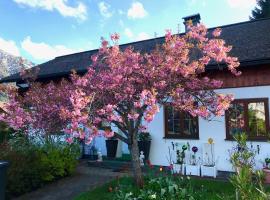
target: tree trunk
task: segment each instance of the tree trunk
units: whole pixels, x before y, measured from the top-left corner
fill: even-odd
[[[136,184],[138,187],[142,187],[144,183],[143,179],[142,172],[140,164],[139,153],[138,143],[137,139],[136,134],[131,134],[133,135],[131,139],[132,141],[130,146],[129,144],[129,148],[131,155],[132,159],[133,171],[134,177]]]

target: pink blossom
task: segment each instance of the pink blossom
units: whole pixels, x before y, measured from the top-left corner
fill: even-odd
[[[69,144],[73,143],[73,138],[70,137],[66,139],[66,142],[70,143]]]
[[[10,100],[7,105],[8,113],[2,114],[0,119],[6,122],[15,129],[21,129],[27,132],[32,128],[39,130],[44,130],[47,134],[58,131],[64,131],[68,136],[67,141],[72,142],[74,138],[85,139],[90,143],[94,137],[102,135],[106,137],[111,137],[115,134],[111,131],[100,132],[97,127],[102,122],[118,127],[128,134],[130,130],[137,133],[142,127],[142,121],[150,123],[159,111],[159,107],[169,102],[178,109],[189,113],[193,116],[199,116],[207,118],[213,115],[223,115],[233,98],[229,95],[218,94],[215,90],[222,86],[222,81],[212,79],[204,75],[206,68],[210,61],[224,64],[233,75],[241,74],[237,69],[239,65],[238,59],[229,55],[232,47],[227,45],[224,40],[216,38],[222,33],[220,29],[213,31],[214,37],[208,38],[207,29],[202,23],[195,26],[189,25],[189,31],[184,35],[172,35],[171,31],[166,31],[165,42],[152,51],[147,53],[139,51],[133,47],[120,48],[117,42],[119,38],[119,34],[113,34],[110,38],[114,41],[112,46],[102,37],[99,52],[91,56],[92,62],[88,70],[84,75],[72,74],[70,80],[64,80],[45,84],[37,83],[31,83],[31,87],[22,97],[14,90],[8,92]],[[195,48],[201,58],[195,59],[190,57]],[[27,109],[24,105],[31,105]]]
[[[136,108],[141,108],[141,106],[142,106],[140,102],[134,102],[135,109]]]
[[[137,113],[131,113],[133,114],[128,114],[128,119],[131,119],[136,120],[139,116],[139,114]]]
[[[112,131],[106,130],[104,131],[104,135],[106,138],[110,138],[114,136],[114,132]]]
[[[120,39],[120,35],[117,33],[115,33],[111,35],[111,40],[114,41],[118,41]]]
[[[214,33],[212,33],[214,37],[219,37],[221,33],[221,29],[220,28],[216,28],[213,32]]]

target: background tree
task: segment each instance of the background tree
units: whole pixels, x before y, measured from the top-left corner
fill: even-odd
[[[223,115],[233,97],[229,94],[227,95],[216,93],[215,89],[222,87],[222,81],[210,79],[204,75],[206,65],[212,62],[224,64],[234,75],[240,75],[236,70],[239,64],[237,58],[228,56],[232,47],[226,46],[224,41],[218,38],[221,33],[220,29],[213,30],[211,40],[204,25],[199,24],[195,26],[190,26],[190,31],[183,36],[173,35],[167,30],[164,43],[156,47],[152,52],[144,53],[134,50],[132,46],[122,49],[118,44],[119,34],[113,34],[111,38],[113,42],[112,47],[104,38],[98,53],[92,56],[92,63],[85,75],[81,76],[73,74],[70,81],[65,88],[58,87],[55,82],[47,86],[32,87],[20,102],[15,98],[9,105],[11,113],[1,116],[3,120],[9,122],[14,128],[27,127],[34,127],[48,130],[55,124],[53,119],[60,120],[60,126],[64,132],[68,134],[67,142],[72,142],[74,138],[87,138],[88,143],[95,137],[101,134],[107,137],[114,136],[127,144],[131,153],[135,181],[138,186],[143,186],[143,179],[139,159],[139,154],[137,138],[140,131],[145,130],[163,104],[169,102],[178,109],[189,113],[193,116],[200,116],[207,119],[215,115]],[[102,132],[97,129],[102,122],[109,123],[113,130],[118,129],[123,133],[107,130]],[[21,109],[25,103],[27,99],[31,109]],[[42,93],[49,93],[49,101],[42,97]],[[16,121],[15,116],[25,116]]]
[[[257,5],[252,11],[252,15],[250,16],[250,20],[260,19],[265,18],[269,18],[270,16],[270,0],[257,0]]]

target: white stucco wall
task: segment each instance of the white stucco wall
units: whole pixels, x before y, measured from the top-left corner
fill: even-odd
[[[97,150],[101,150],[102,154],[103,155],[107,155],[106,144],[105,142],[106,138],[102,136],[100,137],[96,137],[94,142],[95,146],[99,149]],[[128,154],[129,152],[127,144],[126,144],[123,142],[119,141],[119,143],[121,143],[118,147],[117,151],[118,153],[117,157],[121,157],[121,154]],[[117,128],[116,130],[115,128],[114,131],[118,132]]]
[[[164,139],[164,118],[163,109],[162,108],[158,114],[155,117],[154,121],[150,124],[149,129],[152,136],[152,143],[150,153],[150,159],[153,165],[159,165],[168,166],[169,164],[167,158],[169,155],[168,151],[168,147],[172,148],[171,142],[189,142],[190,146],[196,145],[199,149],[198,156],[201,154],[202,148],[203,143],[207,143],[208,138],[213,138],[215,143],[214,147],[215,155],[217,162],[217,169],[223,171],[232,171],[231,165],[229,161],[229,154],[228,150],[232,148],[234,142],[230,141],[225,141],[226,134],[225,125],[225,117],[221,117],[215,118],[215,121],[209,122],[200,118],[199,121],[199,140]],[[235,99],[250,98],[270,98],[270,86],[262,86],[258,87],[247,87],[243,88],[223,89],[218,92],[225,93],[231,93],[235,95]],[[252,144],[255,148],[260,144],[260,154],[256,156],[257,161],[256,168],[261,168],[265,157],[270,155],[270,143],[266,142],[249,142],[250,146]]]
[[[208,138],[213,138],[215,143],[214,147],[215,155],[217,163],[217,169],[223,171],[232,171],[231,165],[229,161],[229,148],[230,150],[235,142],[229,141],[225,141],[226,136],[225,123],[225,118],[221,117],[215,118],[215,121],[208,122],[200,118],[199,121],[199,140],[175,139],[164,139],[164,113],[162,107],[160,111],[156,116],[151,124],[150,122],[149,128],[152,138],[152,143],[150,151],[150,159],[153,165],[157,165],[168,166],[169,164],[167,159],[169,156],[168,147],[172,148],[171,142],[178,143],[189,142],[191,147],[195,145],[199,148],[197,155],[202,157],[202,147],[203,143],[207,143]],[[250,98],[270,98],[270,86],[262,86],[258,87],[246,87],[242,88],[224,89],[218,91],[224,93],[231,93],[235,95],[235,99]],[[249,145],[253,145],[256,150],[257,145],[261,146],[260,147],[260,155],[256,154],[257,164],[256,168],[261,168],[265,157],[270,155],[270,142],[249,142]],[[106,155],[106,149],[105,140],[102,136],[95,139],[97,148],[102,150],[103,155]],[[122,152],[125,153],[129,152],[126,144],[122,144]]]

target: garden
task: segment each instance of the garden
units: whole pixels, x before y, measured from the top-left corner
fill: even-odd
[[[91,143],[95,137],[103,136],[120,140],[126,143],[131,155],[133,178],[121,178],[91,192],[81,195],[77,199],[93,199],[93,195],[98,195],[102,199],[108,198],[118,200],[142,200],[155,199],[159,200],[190,199],[239,199],[246,200],[253,199],[261,200],[270,198],[263,183],[264,178],[262,171],[253,171],[253,162],[255,154],[247,147],[245,133],[236,137],[237,145],[231,152],[231,161],[236,173],[230,177],[230,183],[220,181],[195,179],[183,175],[182,166],[192,174],[197,165],[196,154],[198,150],[197,146],[190,147],[192,152],[189,163],[183,163],[186,148],[179,149],[177,163],[169,163],[169,168],[156,168],[148,161],[147,172],[142,171],[142,160],[149,156],[140,155],[140,149],[144,148],[147,153],[147,143],[140,145],[138,141],[148,140],[139,137],[140,132],[147,132],[147,127],[159,110],[162,105],[171,104],[179,110],[187,112],[191,115],[208,119],[214,116],[222,116],[229,106],[234,97],[230,94],[220,94],[215,90],[222,87],[222,81],[215,80],[204,76],[205,67],[212,62],[220,63],[228,66],[228,70],[235,76],[242,74],[237,69],[239,63],[237,58],[229,56],[231,48],[220,37],[221,29],[217,28],[212,33],[212,37],[208,38],[207,29],[202,23],[195,26],[191,23],[185,36],[172,35],[171,31],[166,32],[164,44],[160,45],[150,53],[141,53],[130,47],[123,50],[118,45],[119,35],[115,33],[111,36],[112,46],[103,37],[100,50],[91,57],[92,65],[82,77],[74,72],[69,78],[56,81],[35,82],[31,70],[22,72],[23,80],[28,81],[29,87],[22,96],[17,89],[7,88],[9,100],[6,106],[8,112],[1,115],[1,121],[5,122],[16,131],[16,134],[11,133],[9,138],[1,146],[1,160],[6,160],[10,162],[8,173],[7,193],[8,197],[16,196],[33,190],[58,179],[73,174],[79,155],[78,141],[83,141],[87,144]],[[189,59],[194,52],[201,56],[195,60]],[[116,141],[108,139],[107,145],[112,145]],[[213,168],[215,163],[209,163],[206,167]],[[122,133],[114,131],[113,127],[117,128]],[[103,123],[107,125],[102,131]]]
[[[254,170],[256,152],[247,143],[247,137],[245,133],[240,133],[235,135],[236,145],[229,151],[230,157],[230,161],[236,171],[226,178],[219,178],[219,179],[207,177],[203,178],[195,176],[184,175],[182,170],[175,170],[175,165],[171,165],[167,167],[161,167],[153,166],[150,161],[146,161],[146,165],[143,167],[144,175],[143,179],[144,183],[144,187],[138,187],[131,177],[122,177],[93,190],[82,194],[75,198],[77,200],[97,199],[132,200],[149,200],[153,199],[162,200],[184,200],[188,199],[193,200],[214,199],[233,200],[235,199],[248,200],[252,199],[257,200],[266,200],[270,198],[269,194],[270,186],[264,183],[269,183],[265,169],[268,169],[269,162],[269,158],[265,158],[265,168],[262,170]],[[183,146],[183,149],[181,153],[177,150],[178,157],[176,163],[178,163],[176,166],[185,163],[183,158],[185,157],[186,146]]]
[[[128,177],[121,178],[106,184],[91,191],[82,194],[78,196],[75,200],[89,200],[93,199],[100,200],[107,200],[112,199],[118,200],[123,200],[146,199],[144,200],[153,199],[162,199],[166,200],[175,199],[209,199],[213,200],[218,199],[235,199],[235,192],[232,185],[229,182],[217,180],[212,180],[193,178],[178,176],[161,176],[163,177],[149,178],[145,178],[145,187],[142,189],[138,189],[134,184],[132,178]]]

